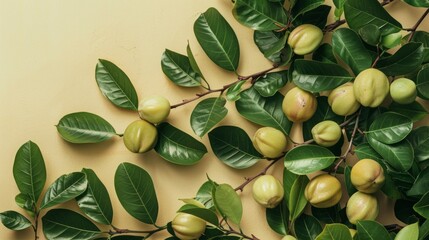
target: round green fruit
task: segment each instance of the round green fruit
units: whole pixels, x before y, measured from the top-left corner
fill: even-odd
[[[294,236],[290,235],[286,235],[281,239],[284,240],[297,240]]]
[[[335,122],[330,120],[326,120],[321,122],[320,122],[313,127],[311,131],[313,139],[318,145],[326,147],[330,147],[334,145],[338,142],[342,135],[342,131],[340,126]]]
[[[257,178],[253,185],[252,192],[254,200],[264,207],[269,208],[273,208],[277,206],[282,200],[284,196],[284,190],[282,185],[279,180],[277,180],[274,176],[270,175],[264,175]]]
[[[343,116],[348,116],[354,113],[358,110],[361,105],[360,104],[356,99],[354,93],[353,87],[353,83],[352,82],[348,82],[338,87],[331,91],[328,97],[328,102],[332,109],[332,111],[338,115]]]
[[[317,107],[317,100],[315,96],[311,93],[303,90],[297,87],[294,87],[287,92],[285,96],[282,104],[282,108],[284,113],[290,121],[298,123],[303,122],[309,120],[313,116],[316,111]]]
[[[382,46],[389,49],[398,46],[401,42],[402,37],[402,33],[401,32],[397,32],[397,33],[388,34],[388,35],[382,37],[381,42]]]
[[[416,85],[412,80],[405,78],[400,78],[395,80],[394,80],[390,86],[390,94],[393,100],[394,101],[400,104],[409,104],[415,101],[415,100],[417,96],[417,90]]]
[[[198,239],[204,233],[206,226],[206,221],[200,218],[190,214],[184,213],[178,213],[172,221],[171,224],[175,234],[177,238],[178,238],[182,240],[191,240]]]
[[[357,77],[355,78],[353,86],[355,98],[362,105],[366,107],[378,107],[385,99],[389,92],[389,82],[387,77],[384,73],[379,70],[373,68],[369,68],[359,73]]]
[[[378,202],[376,197],[370,194],[365,193],[358,191],[353,194],[349,199],[347,203],[346,210],[346,214],[348,218],[350,223],[355,224],[361,220],[374,220],[378,217],[379,209]]]
[[[377,162],[371,159],[361,159],[352,167],[350,176],[351,178],[351,182],[355,188],[359,191],[366,193],[373,193],[377,191],[381,188],[385,181],[384,171],[381,165]]]
[[[321,174],[310,180],[305,189],[304,193],[306,198],[311,205],[318,208],[326,208],[331,207],[337,204],[340,200],[342,196],[341,184],[338,179],[328,174]]]
[[[323,33],[321,29],[313,25],[309,24],[302,24],[294,29],[289,35],[287,43],[293,50],[295,54],[301,55],[305,55],[310,53],[314,51],[320,44],[323,38]]]
[[[125,145],[131,152],[138,153],[143,153],[148,151],[152,149],[155,145],[157,141],[157,137],[158,135],[156,127],[150,123],[144,120],[137,120],[128,125],[123,135],[123,140]]]
[[[254,146],[256,150],[264,156],[270,158],[275,158],[281,156],[287,145],[287,139],[285,135],[280,131],[274,128],[270,127],[262,127],[256,131],[253,137],[252,141]]]
[[[139,103],[138,111],[141,118],[151,123],[156,124],[157,124],[165,120],[168,116],[171,108],[170,103],[167,99],[161,96],[151,96],[149,97],[142,99]]]

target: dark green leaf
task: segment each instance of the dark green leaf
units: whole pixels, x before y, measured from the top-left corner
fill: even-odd
[[[416,160],[419,161],[424,161],[429,160],[429,126],[421,126],[413,130],[407,138],[407,139],[411,144],[414,150],[414,155]]]
[[[204,204],[206,207],[207,208],[211,209],[214,205],[212,197],[212,190],[214,186],[213,182],[211,181],[206,181],[199,189],[196,195],[196,200]]]
[[[418,240],[419,234],[419,229],[418,222],[411,224],[406,226],[400,230],[397,234],[395,238],[395,240]]]
[[[287,16],[285,12],[282,4],[277,2],[275,3],[267,1],[240,0],[239,0],[236,0],[234,4],[233,11],[233,15],[237,21],[246,26],[255,30],[263,31],[278,30],[282,28],[286,27],[287,21]]]
[[[359,119],[358,128],[359,130],[363,131],[367,131],[372,122],[385,110],[382,108],[377,108],[361,107],[361,111]],[[347,127],[345,128],[348,139],[350,139],[355,125],[356,123],[356,119],[355,119],[345,126]],[[354,140],[353,144],[358,145],[358,144],[365,143],[366,141],[365,135],[361,134],[356,134],[354,138]]]
[[[284,168],[283,171],[283,181],[284,195],[284,199],[287,205],[288,203],[289,205],[290,194],[291,196],[291,190],[294,183],[298,177],[300,175],[295,174]],[[288,208],[289,210],[289,206],[287,206]]]
[[[235,168],[240,169],[247,168],[253,165],[259,161],[262,157],[256,150],[253,145],[251,140],[245,131],[238,127],[232,126],[221,126],[214,129],[208,134],[211,146],[214,153],[218,158],[220,160],[229,166]]]
[[[81,240],[92,239],[101,233],[100,229],[89,220],[83,216],[73,211],[66,209],[52,209],[46,213],[46,215],[42,217],[43,228],[43,232],[46,238],[50,240],[59,239]]]
[[[69,174],[65,174],[61,176],[57,179],[51,185],[46,192],[41,204],[40,209],[48,208],[58,204],[63,203],[72,199],[73,199],[81,194],[86,190],[88,183],[87,179],[85,174],[81,172],[74,172]]]
[[[389,110],[400,114],[409,118],[414,122],[420,121],[421,120],[425,118],[428,114],[427,110],[419,103],[419,102],[415,101],[413,103],[407,104],[401,104],[394,102],[389,106]]]
[[[289,217],[290,221],[294,222],[300,215],[303,211],[307,204],[307,200],[304,194],[305,190],[306,187],[309,181],[308,177],[304,175],[301,175],[296,179],[290,191],[290,195],[288,200],[289,212]]]
[[[357,190],[356,189],[353,185],[351,181],[351,167],[347,165],[345,168],[344,173],[344,178],[347,192],[349,197],[353,195]]]
[[[191,126],[193,130],[197,135],[201,137],[205,135],[208,131],[221,121],[227,114],[228,110],[224,107],[226,103],[225,99],[221,97],[217,98],[211,98],[205,99],[198,103],[194,109],[191,115]]]
[[[320,221],[328,224],[333,223],[337,223],[341,222],[340,209],[341,211],[341,209],[339,204],[337,204],[333,206],[328,208],[317,208],[313,206],[311,207],[311,211],[312,215],[318,219]]]
[[[333,89],[353,79],[347,71],[339,65],[331,63],[326,63],[322,62],[299,59],[294,62],[294,66],[292,74],[292,78],[294,83],[299,87],[304,90],[312,92],[319,92]]]
[[[35,204],[33,200],[31,199],[30,195],[21,193],[15,196],[15,202],[19,207],[23,209],[33,218],[34,218],[35,214]]]
[[[155,224],[158,213],[158,203],[153,183],[149,174],[143,169],[130,163],[121,163],[118,167],[116,171],[114,180],[116,193],[121,204],[130,215],[143,222],[149,224]]]
[[[429,1],[427,0],[405,0],[403,1],[415,7],[418,7],[429,8]]]
[[[274,73],[269,73],[267,74],[262,77],[258,78],[254,85],[254,87],[262,97],[269,97],[273,96],[276,92],[285,86],[288,81],[287,76],[287,72],[272,72]]]
[[[316,49],[312,56],[312,58],[313,60],[322,62],[327,63],[332,63],[336,64],[337,62],[337,61],[333,53],[333,49],[331,45],[327,43],[323,43]]]
[[[287,63],[290,59],[292,57],[292,53],[291,49],[289,45],[284,45],[280,50],[279,47],[284,41],[288,36],[283,33],[279,33],[272,31],[254,31],[254,41],[258,48],[264,55],[267,59],[273,62],[278,63]]]
[[[113,126],[104,119],[97,115],[91,113],[85,112],[77,112],[75,113],[68,114],[61,118],[57,126],[57,130],[62,138],[67,141],[73,143],[96,143],[105,141],[111,138],[117,134]]]
[[[423,61],[423,55],[424,49],[421,43],[410,42],[404,45],[391,56],[384,58],[377,62],[376,68],[382,71],[389,76],[402,75],[410,73],[420,68]]]
[[[429,191],[422,196],[422,197],[413,207],[413,208],[416,212],[422,216],[427,219],[429,219]]]
[[[411,38],[411,42],[419,42],[423,44],[424,50],[424,63],[429,62],[429,33],[425,31],[416,31],[412,39]],[[408,34],[406,37],[407,41],[409,37],[409,35]]]
[[[117,66],[111,62],[103,59],[99,59],[96,68],[96,80],[99,87],[104,96],[105,96],[115,105],[121,108],[137,111],[138,107],[138,99],[137,94],[130,80],[126,74]]]
[[[429,220],[425,220],[427,221],[424,221],[422,225],[420,226],[419,231],[419,240],[423,240],[427,239],[427,238],[429,235]]]
[[[194,24],[194,33],[199,43],[205,52],[212,61],[223,69],[236,72],[239,63],[240,51],[238,40],[232,28],[221,14],[214,8],[209,8],[207,11],[201,14]]]
[[[240,99],[240,94],[242,90],[241,88],[245,81],[239,81],[228,88],[226,92],[226,99],[229,101],[236,101]]]
[[[419,175],[417,177],[412,187],[407,193],[408,196],[414,196],[418,197],[422,196],[428,191],[429,181],[429,168],[425,168],[425,169],[421,171]]]
[[[415,222],[419,220],[417,216],[417,213],[413,210],[413,206],[415,203],[414,201],[410,201],[402,199],[398,199],[395,203],[394,208],[395,217],[406,224],[410,224]]]
[[[168,49],[166,49],[163,54],[161,60],[161,64],[162,70],[167,77],[175,84],[179,86],[186,87],[196,87],[201,85],[202,78],[200,74],[192,68],[192,65],[190,61],[189,57],[175,52]]]
[[[168,123],[163,123],[158,126],[158,142],[154,149],[158,154],[166,160],[175,164],[182,165],[191,165],[195,164],[201,160],[201,159],[207,151],[206,147],[200,142],[186,133],[176,128]]]
[[[405,192],[409,190],[412,186],[415,180],[415,177],[408,172],[398,171],[393,169],[393,168],[386,164],[387,168],[387,172],[388,174],[391,178],[396,186],[401,192]]]
[[[340,240],[338,239],[345,240],[352,240],[352,238],[349,230],[347,226],[342,224],[335,223],[333,224],[326,224],[322,232],[317,236],[316,240]]]
[[[414,156],[414,152],[411,144],[406,140],[401,141],[401,142],[389,145],[385,144],[374,139],[369,136],[367,139],[372,148],[383,157],[384,160],[395,169],[399,171],[406,171],[410,169],[413,163]]]
[[[372,46],[376,46],[380,42],[381,34],[380,30],[376,25],[372,24],[368,24],[361,27],[358,32],[361,37],[363,41]]]
[[[416,86],[417,87],[418,95],[422,98],[426,100],[429,100],[429,64],[427,64],[422,67],[422,69],[418,72]]]
[[[293,23],[297,26],[304,24],[310,24],[314,25],[322,30],[325,26],[331,9],[331,6],[325,5],[320,5],[320,6],[305,13],[300,15],[294,19]],[[304,1],[300,1],[298,2],[302,2]]]
[[[0,214],[0,219],[4,226],[8,228],[9,229],[17,231],[18,230],[23,230],[30,227],[32,225],[31,223],[26,217],[19,213],[15,211],[6,211],[1,213]]]
[[[216,187],[215,192],[214,199],[215,205],[217,209],[221,214],[223,216],[230,220],[236,225],[240,225],[241,219],[242,219],[243,209],[242,203],[240,198],[234,189],[230,185],[226,184],[221,184]]]
[[[183,206],[177,211],[180,212],[187,213],[198,217],[208,222],[209,223],[214,225],[217,226],[219,225],[219,221],[217,216],[216,213],[209,209],[205,208],[201,208],[194,205],[188,204]]]
[[[203,80],[204,78],[204,77],[197,63],[189,43],[188,41],[187,50],[187,56],[189,60],[190,65],[193,71],[200,75]]]
[[[284,164],[287,169],[292,172],[296,174],[301,175],[312,173],[316,171],[324,169],[330,166],[335,160],[335,156],[327,149],[323,147],[315,145],[301,145],[290,150],[286,155],[284,160]]]
[[[303,214],[296,220],[294,227],[294,231],[296,235],[297,239],[304,240],[314,240],[323,230],[323,229],[319,221],[314,217],[309,215]]]
[[[21,193],[29,196],[33,201],[33,202],[37,202],[44,187],[46,180],[46,169],[44,160],[41,152],[38,146],[33,141],[28,141],[19,148],[16,154],[13,167],[13,175],[16,183]]]
[[[272,230],[281,235],[286,235],[288,232],[289,212],[287,207],[285,199],[283,199],[283,201],[274,208],[266,208],[266,219],[268,224]]]
[[[112,223],[113,215],[113,210],[110,198],[107,189],[101,181],[97,176],[93,170],[84,168],[82,171],[86,176],[88,183],[87,189],[83,194],[79,195],[76,199],[80,209],[89,217],[93,220],[97,222],[102,224],[109,225]]]
[[[387,231],[384,227],[384,226],[379,223],[375,221],[363,220],[356,222],[357,230],[357,238],[363,240],[368,239],[390,239],[389,233]]]
[[[354,149],[354,150],[359,160],[362,159],[368,158],[371,159],[378,161],[376,162],[382,161],[382,156],[375,151],[368,143],[364,143],[359,145]]]
[[[324,0],[308,0],[306,1],[296,1],[296,2],[292,9],[292,14],[294,17],[295,18],[300,15],[308,12],[314,9],[315,9],[324,3]]]
[[[378,116],[375,120],[371,125],[368,132],[366,132],[367,136],[385,144],[393,144],[397,143],[401,141],[411,132],[413,125],[412,120],[405,116],[396,113],[390,112],[386,112]]]

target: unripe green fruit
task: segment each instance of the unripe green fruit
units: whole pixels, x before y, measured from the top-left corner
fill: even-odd
[[[326,120],[321,122],[320,122],[313,127],[311,131],[313,139],[318,145],[326,147],[330,147],[334,145],[338,142],[342,135],[342,131],[340,126],[335,122],[330,120]]]
[[[381,42],[382,46],[389,49],[395,47],[401,43],[402,35],[401,31],[396,33],[393,33],[382,37]]]
[[[290,235],[286,235],[281,239],[284,240],[296,240],[296,238],[294,236]]]
[[[328,174],[321,174],[310,180],[305,189],[304,193],[306,198],[311,205],[318,208],[326,208],[331,207],[337,204],[340,200],[342,196],[341,184],[338,179]]]
[[[308,54],[314,51],[318,47],[321,42],[323,38],[323,34],[322,30],[315,26],[310,24],[302,24],[293,30],[290,34],[288,38],[288,44],[293,50],[295,54],[302,55]]]
[[[332,109],[332,111],[338,115],[343,116],[348,116],[354,113],[358,110],[361,105],[360,104],[356,99],[354,93],[353,87],[353,83],[352,82],[348,82],[332,90],[328,97],[328,102]]]
[[[273,208],[277,206],[282,200],[284,196],[284,190],[282,185],[279,180],[277,180],[274,176],[270,175],[264,175],[259,177],[256,180],[253,185],[252,192],[254,200],[263,206],[267,208]]]
[[[290,121],[300,123],[298,122],[303,122],[309,120],[314,114],[317,108],[317,101],[315,96],[311,93],[303,90],[297,87],[294,87],[287,92],[285,96],[282,104],[282,108],[284,113]]]
[[[358,191],[352,195],[349,199],[347,203],[346,210],[346,214],[351,224],[356,224],[360,220],[374,220],[378,217],[379,209],[378,202],[375,196],[365,193]]]
[[[393,100],[394,101],[400,104],[409,104],[415,101],[417,94],[416,84],[411,80],[406,78],[399,78],[392,82],[391,86],[390,87],[390,94]]]
[[[352,168],[350,176],[351,178],[351,182],[355,187],[358,190],[365,193],[373,193],[377,191],[381,188],[385,181],[384,171],[381,165],[377,162],[371,159],[362,159],[356,163]]]
[[[264,156],[270,158],[275,158],[281,156],[287,145],[287,140],[285,135],[280,131],[274,128],[270,127],[262,127],[256,131],[253,137],[252,141],[254,146],[256,150]]]
[[[359,73],[357,77],[355,78],[353,86],[354,88],[354,94],[358,102],[362,105],[368,107],[378,107],[382,103],[389,92],[389,82],[387,77],[384,73],[379,70],[373,68],[369,68]]]
[[[123,140],[125,145],[131,152],[138,153],[143,153],[148,151],[152,149],[155,145],[157,141],[157,136],[158,136],[156,127],[149,123],[144,120],[137,120],[128,125],[123,135]]]
[[[172,221],[172,227],[177,238],[181,239],[182,240],[192,240],[197,239],[204,233],[206,226],[206,222],[202,219],[193,215],[185,213],[178,213]]]
[[[168,116],[171,108],[170,103],[167,99],[161,96],[150,96],[152,97],[147,97],[143,99],[140,101],[138,111],[141,118],[150,122],[154,124],[157,124],[165,120]]]

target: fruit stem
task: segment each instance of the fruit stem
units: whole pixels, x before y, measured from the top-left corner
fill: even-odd
[[[428,8],[416,23],[411,29],[407,29],[412,32],[409,37],[407,41],[408,42],[410,42],[414,36],[417,29],[422,22],[429,13],[429,8]]]
[[[270,168],[278,161],[284,157],[284,155],[283,155],[279,157],[274,159],[271,159],[271,163],[268,165],[263,169],[256,175],[252,177],[248,178],[247,177],[245,182],[244,182],[233,190],[242,192],[247,185],[254,180],[260,176],[265,175]]]
[[[104,233],[108,233],[111,236],[120,234],[131,233],[137,233],[148,234],[143,238],[145,239],[149,238],[152,235],[163,230],[167,229],[167,226],[165,226],[157,227],[157,229],[149,230],[138,230],[122,229],[112,225],[110,226],[114,229]]]
[[[242,237],[242,239],[255,240],[261,240],[254,235],[252,233],[251,236],[249,236],[245,234],[241,230],[239,231],[235,230],[228,222],[227,220],[223,218],[221,221],[221,223],[225,222],[228,228],[229,229],[226,229],[222,226],[221,225],[219,229],[225,233],[226,235],[235,234],[233,235],[238,235]]]

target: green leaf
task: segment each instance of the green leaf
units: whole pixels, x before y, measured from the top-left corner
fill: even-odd
[[[323,230],[322,226],[318,220],[314,217],[310,215],[302,214],[296,221],[294,225],[294,231],[296,235],[297,239],[304,240],[314,240]]]
[[[422,225],[419,228],[419,240],[423,240],[427,238],[429,235],[429,220],[425,220],[427,221],[424,221]]]
[[[424,119],[428,114],[427,110],[419,103],[419,102],[415,101],[413,103],[407,104],[401,104],[394,102],[389,106],[389,110],[400,114],[409,118],[414,122],[416,122]]]
[[[402,75],[410,73],[420,68],[423,61],[423,57],[424,49],[421,43],[410,42],[404,45],[391,56],[384,58],[377,62],[376,68],[383,72],[389,76]]]
[[[240,94],[242,90],[241,88],[245,81],[239,81],[231,86],[227,89],[226,94],[225,94],[228,101],[236,101],[240,99]]]
[[[394,169],[388,165],[386,165],[387,167],[387,172],[388,174],[392,179],[394,183],[401,192],[405,192],[409,190],[412,186],[415,180],[415,177],[408,172],[398,171]]]
[[[356,222],[357,230],[357,239],[363,239],[361,240],[370,239],[390,239],[389,233],[387,231],[384,227],[384,226],[379,223],[375,221],[363,220]]]
[[[354,186],[351,181],[351,167],[347,165],[344,170],[344,179],[347,192],[349,197],[353,195],[357,190]]]
[[[269,97],[273,96],[276,92],[285,86],[288,81],[287,76],[287,72],[272,72],[274,73],[269,73],[265,75],[262,77],[258,78],[254,85],[254,87],[262,97]]]
[[[301,145],[290,150],[286,155],[284,159],[284,164],[287,169],[292,172],[296,174],[301,175],[312,173],[316,171],[324,169],[330,166],[334,162],[335,158],[331,151],[323,147],[315,145]]]
[[[340,212],[341,208],[340,204],[339,204],[334,205],[334,206],[326,208],[317,208],[313,206],[311,206],[311,211],[312,215],[320,221],[328,224],[333,223],[337,223],[341,222],[341,217]]]
[[[201,159],[207,151],[206,147],[200,142],[186,133],[167,123],[161,123],[158,127],[158,142],[154,149],[158,154],[166,160],[175,164],[182,165],[191,165],[195,164],[201,160]]]
[[[230,185],[226,184],[221,184],[216,187],[215,192],[214,199],[215,205],[217,209],[221,214],[223,216],[232,221],[234,224],[239,225],[241,221],[243,212],[243,208],[242,203],[240,198],[234,189]]]
[[[87,188],[88,182],[85,174],[80,172],[74,172],[69,174],[65,174],[61,176],[52,183],[46,192],[42,201],[40,208],[41,209],[49,208],[58,204],[66,202],[78,196],[84,192]]]
[[[416,85],[419,97],[420,97],[426,100],[429,100],[429,64],[427,64],[423,66],[419,72],[418,72]]]
[[[324,3],[324,0],[309,0],[305,1],[296,1],[296,2],[292,9],[292,14],[294,17],[295,18],[300,15],[315,9],[320,6]]]
[[[313,52],[312,57],[313,60],[326,63],[332,63],[336,64],[337,62],[337,61],[333,53],[333,49],[331,45],[327,43],[323,43]]]
[[[25,216],[15,211],[6,211],[1,213],[0,214],[0,219],[4,226],[8,228],[9,229],[17,231],[26,229],[33,225],[31,223]]]
[[[283,199],[283,201],[274,208],[266,208],[266,220],[271,229],[277,233],[281,235],[286,235],[288,232],[289,212],[287,207],[285,199]]]
[[[198,217],[208,222],[209,223],[214,225],[217,226],[219,225],[219,221],[217,216],[216,213],[209,209],[198,207],[194,205],[188,204],[186,204],[179,209],[178,212],[187,213]]]
[[[298,26],[304,24],[310,24],[314,25],[322,30],[325,26],[331,9],[331,6],[325,5],[321,5],[317,7],[298,16],[294,18],[293,25]],[[311,1],[298,1],[298,3],[300,3],[309,2]],[[325,1],[317,1],[317,4],[322,3]]]
[[[369,0],[365,1],[355,0],[346,0],[344,7],[344,11],[346,20],[350,28],[358,32],[360,28],[365,26],[370,23],[378,27],[380,31],[382,36],[387,35],[391,33],[395,33],[401,30],[402,28],[401,24],[390,15],[381,5],[377,0]]]
[[[158,213],[158,203],[154,186],[150,175],[143,169],[133,164],[124,162],[120,164],[117,169],[115,174],[114,181],[116,193],[121,204],[130,215],[142,222],[155,225]]]
[[[23,209],[33,218],[35,217],[35,204],[34,202],[28,194],[19,193],[19,194],[15,196],[15,202],[19,207]]]
[[[194,87],[201,86],[202,75],[198,72],[193,69],[190,59],[186,56],[170,50],[166,49],[163,54],[161,58],[161,64],[162,70],[167,77],[175,84],[182,87]]]
[[[89,220],[80,214],[70,210],[66,209],[52,209],[45,214],[42,218],[43,228],[43,233],[47,239],[70,239],[81,240],[92,239],[97,235],[101,234],[101,230]]]
[[[283,7],[282,3],[275,3],[267,1],[239,0],[236,0],[234,4],[233,11],[233,15],[237,21],[246,26],[255,30],[262,31],[279,30],[285,27],[288,19]]]
[[[193,71],[200,75],[202,79],[205,79],[197,63],[191,48],[188,40],[188,44],[186,49],[187,53],[187,56],[189,60],[190,65]]]
[[[421,126],[411,131],[410,135],[407,136],[407,139],[411,144],[414,150],[414,155],[416,160],[419,161],[424,161],[429,160],[429,126]]]
[[[278,92],[271,97],[265,98],[260,95],[254,88],[241,92],[241,98],[236,102],[236,106],[237,110],[242,116],[250,121],[263,126],[269,126],[277,129],[288,135],[290,131],[292,126],[292,122],[290,122],[284,114],[282,110],[282,105],[284,96]]]
[[[402,199],[398,199],[395,203],[394,208],[395,217],[406,224],[411,224],[419,220],[417,216],[418,214],[413,210],[413,206],[415,203],[415,201],[411,201]]]
[[[335,31],[332,37],[332,44],[333,50],[352,70],[355,75],[366,69],[371,67],[372,60],[371,56],[363,44],[358,34],[352,30],[347,28],[340,28]]]
[[[289,62],[289,61],[292,56],[292,51],[289,45],[285,45],[283,43],[287,38],[288,35],[272,31],[254,31],[254,36],[253,34],[254,41],[256,45],[260,51],[269,60],[275,63],[285,63]],[[281,44],[283,45],[280,49]]]
[[[331,63],[326,63],[322,62],[299,59],[294,62],[294,66],[292,74],[292,78],[294,83],[299,87],[304,90],[312,92],[319,92],[333,89],[353,79],[347,71],[339,65]]]
[[[419,214],[424,217],[424,218],[429,219],[429,192],[426,192],[422,197],[413,207],[414,210]]]
[[[41,152],[38,146],[33,141],[28,141],[19,148],[16,154],[13,166],[13,175],[16,183],[21,193],[29,196],[33,201],[33,202],[37,202],[44,187],[46,180],[46,169],[44,160]]]
[[[360,31],[358,32],[364,42],[372,46],[376,46],[380,43],[381,35],[380,29],[377,26],[373,24],[364,25],[364,26],[358,30]]]
[[[419,42],[423,44],[424,52],[424,63],[429,62],[429,33],[425,31],[416,31],[412,39],[411,38],[411,42]],[[406,38],[407,40],[409,37],[409,35],[407,35]]]
[[[288,206],[289,206],[289,217],[290,221],[294,222],[300,215],[303,211],[307,204],[307,200],[304,194],[305,190],[306,187],[309,181],[308,177],[304,175],[302,175],[297,178],[291,188]]]
[[[212,181],[206,181],[199,189],[196,195],[195,199],[200,202],[204,204],[206,207],[207,208],[211,209],[214,205],[212,196],[212,192],[214,185]]]
[[[419,226],[417,221],[416,223],[408,225],[401,229],[397,234],[395,238],[395,240],[418,240],[419,236]]]
[[[423,196],[427,191],[427,187],[429,184],[429,168],[426,168],[420,172],[415,181],[412,187],[407,193],[408,196],[412,196],[416,197]]]
[[[228,109],[224,107],[226,103],[225,99],[221,97],[216,98],[211,98],[205,99],[198,103],[194,109],[191,115],[191,126],[193,130],[198,136],[202,137],[212,128],[217,124],[227,115]]]
[[[240,50],[238,40],[232,28],[221,14],[214,8],[209,8],[206,12],[202,13],[194,23],[194,33],[200,45],[211,60],[220,67],[226,70],[235,72],[237,70],[240,56]]]
[[[348,227],[342,224],[335,223],[333,224],[326,224],[322,232],[322,233],[317,236],[316,240],[340,240],[338,239],[345,240],[352,240],[352,237],[348,228]]]
[[[429,8],[429,1],[427,0],[404,0],[404,2],[405,2],[412,6],[417,7]]]
[[[111,62],[100,58],[96,66],[96,71],[95,75],[97,83],[103,95],[107,97],[112,103],[118,107],[130,110],[138,111],[138,97],[133,85],[127,75],[117,66]]]
[[[86,176],[88,183],[87,189],[84,193],[80,195],[76,198],[79,208],[89,217],[93,220],[97,222],[102,224],[109,225],[112,223],[113,215],[113,210],[110,198],[107,189],[92,169],[87,169],[85,168],[81,170]]]
[[[396,113],[390,112],[385,112],[378,117],[370,126],[369,131],[366,132],[367,136],[385,144],[393,144],[397,143],[401,141],[411,132],[413,125],[412,120],[405,116]]]
[[[231,167],[239,169],[243,169],[252,166],[256,163],[262,158],[261,154],[257,152],[253,145],[251,140],[245,131],[238,127],[232,126],[221,126],[214,129],[208,134],[212,150],[219,160]]]
[[[289,169],[283,168],[283,181],[284,195],[284,199],[287,205],[289,204],[290,194],[291,196],[291,191],[292,187],[299,175],[293,173],[288,170]],[[286,207],[289,209],[289,206]]]
[[[410,143],[406,140],[393,144],[388,145],[374,139],[370,137],[366,138],[373,149],[383,157],[383,159],[395,169],[399,171],[408,171],[411,167],[413,163],[414,156],[414,152],[412,147]]]
[[[116,132],[112,125],[105,120],[99,116],[91,113],[85,112],[78,112],[74,113],[68,114],[61,118],[57,126],[57,130],[62,138],[67,141],[73,143],[96,143],[105,141],[111,138],[116,135]]]

